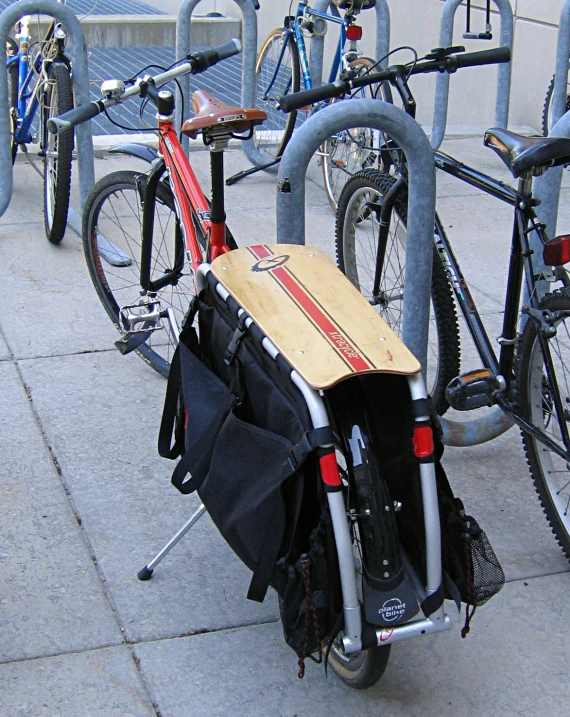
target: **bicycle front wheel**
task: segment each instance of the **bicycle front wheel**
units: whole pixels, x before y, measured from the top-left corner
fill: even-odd
[[[401,334],[403,316],[407,205],[407,193],[405,189],[399,194],[393,211],[382,270],[378,295],[373,297],[380,225],[379,220],[380,207],[384,197],[396,181],[396,177],[373,170],[356,173],[344,188],[340,199],[336,223],[336,249],[338,266],[360,292],[376,307],[380,314],[397,335]],[[452,289],[434,246],[434,258],[432,275],[430,321],[427,363],[427,386],[437,412],[442,416],[449,406],[444,394],[448,383],[460,373],[460,347],[459,330]]]
[[[570,445],[564,445],[563,436],[569,427],[570,417],[570,316],[564,316],[556,323],[557,335],[548,341],[552,362],[552,374],[548,372],[538,336],[535,321],[529,318],[518,345],[515,369],[517,380],[519,406],[522,416],[545,433],[557,444],[568,451]],[[570,560],[570,471],[567,462],[535,437],[523,432],[522,437],[527,459],[538,496],[553,532],[566,555]],[[570,289],[564,289],[545,296],[540,305],[541,310],[570,312]],[[561,418],[555,407],[558,396],[563,410]]]
[[[295,125],[297,112],[285,113],[276,107],[278,98],[292,92],[297,92],[300,88],[300,67],[297,47],[292,36],[281,29],[275,29],[267,38],[259,54],[256,65],[256,106],[266,112],[267,120],[254,128],[253,139],[254,144],[267,162],[280,156],[292,135]]]
[[[60,62],[54,62],[50,67],[47,87],[44,94],[43,120],[44,154],[44,219],[46,236],[51,243],[58,244],[65,234],[70,196],[73,141],[73,131],[57,135],[47,132],[47,121],[73,108],[72,85],[68,67]]]
[[[383,158],[386,153],[381,148],[387,141],[380,131],[365,127],[354,127],[339,133],[327,139],[321,147],[322,166],[325,190],[332,209],[337,210],[340,197],[345,185],[356,172],[367,169],[387,169],[383,163]],[[367,86],[346,98],[373,98],[392,103],[392,97],[389,84],[384,82],[380,86],[376,85]],[[375,64],[373,59],[362,57],[351,62],[350,67],[359,76],[369,71]]]
[[[18,106],[19,82],[19,69],[17,61],[7,67],[8,83],[9,110],[10,114],[11,144],[12,165],[15,162],[18,146],[14,138],[17,128]],[[19,51],[18,45],[13,38],[8,37],[6,44],[6,57],[7,61],[17,55]]]
[[[123,333],[124,327],[121,321],[121,309],[131,306],[131,312],[146,311],[149,303],[157,301],[161,312],[168,312],[168,318],[144,328],[149,329],[146,340],[136,351],[152,368],[164,376],[168,375],[171,357],[177,345],[179,328],[195,291],[193,276],[184,261],[185,249],[182,235],[174,209],[173,197],[169,185],[162,183],[158,185],[151,258],[151,281],[156,280],[178,268],[177,277],[160,290],[152,294],[144,292],[140,285],[142,208],[140,197],[146,183],[146,176],[132,171],[119,171],[104,177],[93,188],[86,202],[83,214],[83,240],[85,256],[92,282],[107,313],[118,330]],[[196,220],[195,226],[201,246],[205,249],[206,241]]]

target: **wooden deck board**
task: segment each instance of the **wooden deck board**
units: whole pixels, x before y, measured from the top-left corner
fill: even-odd
[[[390,373],[410,375],[420,371],[420,364],[374,309],[329,259],[321,251],[305,246],[276,244],[245,247],[220,256],[212,263],[211,269],[215,276],[276,346],[287,361],[315,389],[325,389],[357,373]]]

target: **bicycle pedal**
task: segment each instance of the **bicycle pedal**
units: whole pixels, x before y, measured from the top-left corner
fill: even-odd
[[[446,389],[446,397],[451,407],[459,411],[467,411],[486,406],[493,406],[493,394],[500,388],[497,379],[488,369],[478,369],[460,375],[453,379],[448,385]]]
[[[132,333],[123,337],[122,339],[116,341],[114,345],[122,355],[126,355],[139,348],[146,342],[152,331],[139,331],[141,332]]]
[[[133,334],[141,332],[147,333],[163,328],[162,323],[163,311],[158,301],[149,300],[141,300],[139,303],[125,306],[120,309],[119,316],[120,325],[127,336]]]

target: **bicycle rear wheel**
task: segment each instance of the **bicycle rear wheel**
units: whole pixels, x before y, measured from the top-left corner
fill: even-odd
[[[336,223],[336,249],[338,266],[354,285],[368,300],[372,300],[379,232],[379,208],[386,194],[396,181],[396,177],[373,170],[356,173],[347,184],[341,196]],[[449,406],[445,396],[445,390],[449,382],[460,373],[460,347],[459,330],[452,288],[434,246],[434,258],[432,276],[430,321],[427,374],[427,386],[437,412],[442,416]],[[381,278],[379,296],[374,299],[374,304],[380,314],[396,334],[400,336],[403,313],[407,207],[407,193],[404,189],[397,199],[392,217]]]
[[[72,84],[68,67],[63,62],[54,62],[50,67],[47,87],[44,93],[43,121],[44,155],[44,219],[46,236],[51,243],[58,244],[63,238],[66,228],[70,194],[73,144],[73,132],[69,131],[58,135],[47,132],[47,121],[73,108]]]
[[[168,319],[160,322],[160,328],[149,331],[147,340],[135,351],[153,368],[163,376],[168,376],[171,358],[178,341],[178,330],[194,293],[194,281],[189,267],[184,263],[185,249],[182,235],[175,212],[172,193],[168,184],[160,183],[157,192],[152,249],[151,280],[156,280],[180,266],[178,278],[152,295],[144,292],[140,285],[141,236],[142,212],[138,182],[142,190],[146,183],[146,176],[132,171],[119,171],[104,177],[93,188],[86,202],[83,214],[83,241],[85,256],[92,282],[107,313],[118,330],[123,332],[120,314],[121,308],[141,306],[141,312],[149,301],[158,301],[161,309],[170,312]],[[114,251],[115,246],[121,253],[123,266],[112,266],[105,261],[104,254]],[[195,226],[201,247],[205,250],[206,241],[196,220]]]
[[[267,163],[281,155],[294,130],[297,112],[286,113],[276,108],[278,97],[300,90],[300,68],[297,45],[290,34],[284,35],[283,29],[275,29],[266,39],[259,54],[256,65],[256,106],[267,113],[267,120],[254,128],[253,137],[254,144]]]
[[[517,379],[518,401],[522,416],[542,430],[556,443],[564,447],[562,426],[555,407],[556,394],[560,399],[563,411],[561,416],[567,430],[570,423],[570,317],[564,316],[556,323],[557,335],[548,341],[553,365],[553,375],[548,374],[535,323],[529,317],[518,345],[515,371]],[[546,446],[528,433],[522,432],[522,438],[530,470],[541,504],[554,534],[566,555],[570,560],[570,471],[567,462]],[[563,289],[546,296],[540,304],[541,310],[570,312],[570,289]]]
[[[331,208],[336,211],[343,188],[355,172],[367,169],[376,169],[385,170],[389,167],[384,167],[382,146],[385,142],[384,136],[380,131],[365,127],[355,127],[339,133],[327,139],[321,146],[322,166],[325,189]],[[392,98],[389,83],[383,83],[379,85],[366,86],[346,99],[359,98],[377,99],[392,103]],[[373,59],[362,57],[350,62],[350,68],[357,71],[357,76],[365,73],[376,64]]]
[[[342,453],[346,461],[341,460],[337,451],[339,466],[345,482],[345,494],[352,538],[359,601],[363,605],[362,583],[364,574],[371,575],[388,569],[379,557],[379,552],[386,548],[376,528],[375,513],[384,503],[378,494],[379,470],[377,458],[373,449],[368,418],[364,409],[366,402],[360,384],[354,384],[349,388],[341,385],[335,388],[330,397],[332,407],[336,406],[336,430],[340,436]],[[344,653],[341,632],[333,641],[329,655],[329,662],[336,675],[346,684],[355,689],[366,689],[374,685],[382,676],[388,664],[391,649],[391,645],[368,649],[355,653]]]

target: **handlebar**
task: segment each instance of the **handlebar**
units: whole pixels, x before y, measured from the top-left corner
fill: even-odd
[[[138,95],[142,97],[147,96],[149,87],[153,86],[158,88],[179,76],[186,74],[198,74],[221,61],[229,58],[241,52],[242,46],[239,39],[235,38],[221,46],[203,51],[191,53],[186,56],[187,61],[153,77],[138,78],[134,85],[119,94],[85,104],[48,120],[47,126],[50,133],[59,135],[88,120],[93,118],[107,109],[133,96]]]
[[[398,77],[438,71],[453,73],[459,68],[509,62],[511,58],[510,48],[506,47],[499,47],[478,52],[455,54],[434,58],[429,58],[411,65],[394,65],[381,72],[371,73],[352,79],[344,80],[340,79],[330,84],[322,85],[316,88],[286,95],[279,99],[279,108],[285,112],[290,112],[328,99],[341,97],[352,90],[369,85],[389,81],[394,85]]]

